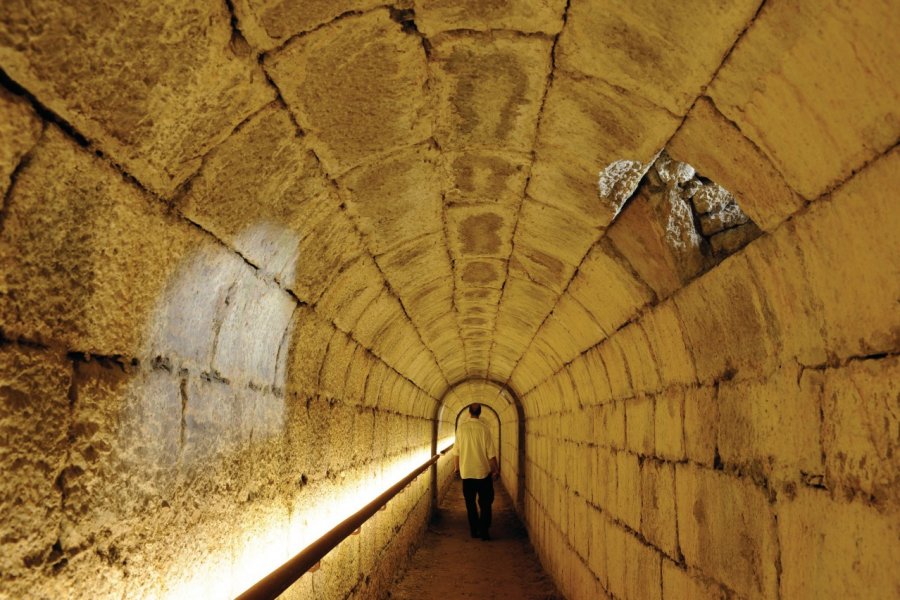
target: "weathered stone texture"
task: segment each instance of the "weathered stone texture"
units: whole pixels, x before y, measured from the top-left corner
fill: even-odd
[[[825,461],[825,481],[828,488],[847,496],[859,495],[873,499],[879,505],[895,511],[900,505],[900,416],[897,412],[897,402],[900,397],[900,360],[896,357],[851,362],[846,368],[828,369],[824,374],[824,385],[822,390],[823,442]]]
[[[900,77],[897,64],[891,57],[895,51],[893,36],[884,34],[900,27],[900,16],[891,2],[876,2],[862,9],[834,1],[822,3],[808,1],[799,3],[777,3],[765,6],[717,75],[709,94],[721,112],[770,157],[790,186],[807,199],[814,199],[894,144],[900,134],[899,92],[896,83]]]
[[[70,424],[69,390],[72,372],[70,363],[53,353],[4,345],[0,350],[0,430],[4,443],[0,450],[0,462],[4,475],[0,490],[0,523],[3,533],[3,550],[0,554],[0,584],[10,596],[24,597],[34,584],[30,570],[49,574],[62,557],[58,546],[59,524],[62,517],[62,493],[57,484],[58,477],[65,467],[68,451],[67,437]]]
[[[776,596],[777,582],[776,564],[777,544],[774,515],[764,492],[749,483],[722,473],[688,465],[677,465],[676,470],[676,498],[679,544],[687,563],[709,574],[744,596],[751,598],[771,598]]]
[[[165,303],[158,299],[170,276],[190,247],[200,245],[200,236],[165,213],[164,208],[124,180],[119,173],[66,138],[59,129],[50,128],[17,179],[17,184],[9,199],[0,242],[2,249],[3,293],[0,297],[0,313],[6,335],[60,343],[72,348],[104,354],[140,355],[152,333],[151,324],[156,311]]]
[[[342,19],[292,41],[284,48],[267,57],[265,65],[329,173],[336,176],[378,154],[423,141],[431,135],[430,107],[423,89],[427,76],[427,67],[421,42],[414,36],[404,33],[385,8],[361,15]]]
[[[431,37],[441,32],[461,29],[483,31],[508,29],[528,33],[557,34],[563,27],[563,15],[566,5],[565,0],[538,0],[537,2],[522,0],[485,1],[481,0],[415,0],[413,4],[419,30],[427,36]]]
[[[859,502],[843,503],[832,500],[825,491],[799,488],[796,498],[779,502],[778,513],[779,536],[782,547],[781,597],[801,598],[834,597],[884,599],[895,598],[900,592],[900,574],[888,565],[896,565],[900,559],[900,532],[895,514],[882,515]]]
[[[5,141],[0,148],[0,197],[5,197],[12,181],[12,175],[19,166],[23,158],[36,144],[43,130],[44,125],[33,109],[24,98],[12,94],[4,88],[0,87],[0,136]]]
[[[199,166],[199,157],[227,136],[233,128],[275,96],[257,65],[239,43],[231,44],[232,31],[226,5],[196,1],[134,6],[113,1],[62,4],[46,1],[4,3],[0,13],[0,61],[10,77],[30,91],[43,103],[104,149],[143,184],[167,196]]]

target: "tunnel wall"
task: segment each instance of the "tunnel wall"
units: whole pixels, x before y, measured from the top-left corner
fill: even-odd
[[[900,591],[897,571],[884,567],[900,558],[900,514],[897,406],[900,376],[896,319],[898,231],[896,192],[900,153],[894,148],[831,192],[790,216],[745,248],[663,300],[646,306],[605,340],[587,350],[523,395],[527,419],[526,520],[538,553],[568,598],[818,598],[823,597],[892,598]]]
[[[421,374],[434,371],[414,330],[372,265],[354,253],[361,245],[336,199],[323,192],[314,172],[294,176],[295,188],[272,192],[264,206],[222,176],[214,194],[203,189],[224,170],[244,185],[256,186],[237,165],[253,164],[240,138],[289,121],[278,106],[265,111],[212,159],[178,208],[154,195],[67,129],[40,116],[28,98],[0,89],[0,120],[19,145],[3,156],[2,291],[0,298],[0,418],[4,439],[0,457],[5,476],[0,486],[0,511],[4,516],[0,569],[3,594],[12,597],[225,597],[237,594],[429,457],[435,386]],[[388,586],[424,529],[431,504],[430,482],[425,474],[373,521],[326,558],[321,569],[301,580],[298,593],[332,598],[378,595]],[[264,213],[280,199],[329,221],[329,230],[304,217],[306,243],[330,253],[298,248],[298,235],[267,224]],[[297,139],[288,135],[277,166],[296,174]],[[258,177],[285,182],[271,171],[273,155],[263,149],[258,157],[270,167]],[[235,214],[249,227],[236,229]]]

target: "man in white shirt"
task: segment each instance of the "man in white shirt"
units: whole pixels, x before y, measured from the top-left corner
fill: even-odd
[[[480,420],[481,404],[473,403],[468,408],[471,419],[462,422],[457,426],[456,443],[457,448],[456,471],[462,478],[464,495],[472,537],[479,537],[484,541],[490,540],[489,529],[491,522],[491,507],[494,497],[493,482],[499,475],[499,469],[496,450],[487,425]]]

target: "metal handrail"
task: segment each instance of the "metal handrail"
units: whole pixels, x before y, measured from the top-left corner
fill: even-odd
[[[435,463],[452,448],[453,444],[432,456],[424,463],[361,509],[343,521],[274,571],[238,596],[235,600],[273,600],[285,591],[306,573],[311,570],[333,549],[356,531],[369,519],[418,476]]]

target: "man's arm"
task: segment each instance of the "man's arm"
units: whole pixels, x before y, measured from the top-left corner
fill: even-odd
[[[495,480],[499,477],[499,467],[498,462],[496,457],[491,457],[489,460],[492,475]]]
[[[454,459],[455,464],[454,471],[457,474],[459,474],[459,453],[455,454]]]

